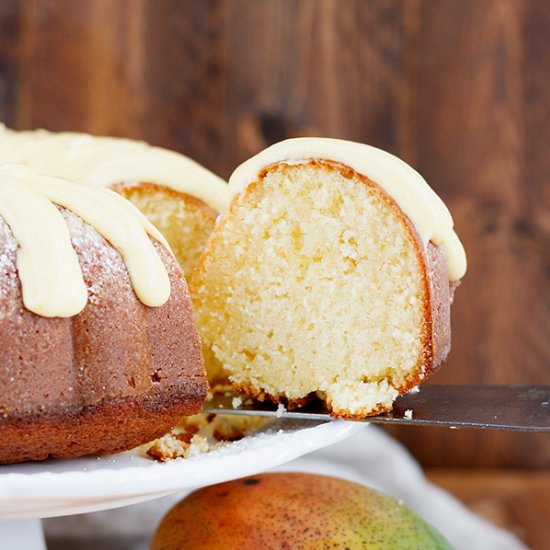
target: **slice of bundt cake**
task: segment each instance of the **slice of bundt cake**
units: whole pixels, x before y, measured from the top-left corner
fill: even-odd
[[[10,162],[24,164],[39,173],[95,185],[111,187],[135,204],[150,221],[163,233],[187,276],[191,274],[213,228],[217,216],[227,205],[227,185],[222,179],[192,160],[180,154],[164,149],[150,146],[143,142],[119,138],[101,137],[69,132],[54,133],[43,130],[18,132],[0,126],[0,162]]]
[[[0,167],[0,441],[0,463],[111,452],[132,448],[167,433],[183,416],[200,412],[207,390],[199,338],[183,273],[161,234],[130,202],[109,190],[36,174],[25,166],[7,164]]]
[[[366,145],[337,140],[304,138],[280,142],[241,165],[233,174],[229,183],[232,202],[216,227],[194,273],[190,287],[203,343],[210,348],[238,391],[256,398],[301,405],[315,394],[323,399],[336,416],[362,417],[390,409],[395,398],[418,384],[439,367],[450,351],[450,308],[454,287],[466,270],[466,258],[447,209],[418,173],[391,154]]]

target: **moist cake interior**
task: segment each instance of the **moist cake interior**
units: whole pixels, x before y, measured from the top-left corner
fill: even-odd
[[[428,296],[422,252],[411,224],[394,202],[377,186],[348,167],[329,161],[314,160],[295,164],[278,163],[269,167],[233,201],[191,284],[192,295],[203,340],[238,388],[246,393],[297,404],[316,392],[324,398],[335,414],[359,416],[390,407],[398,392],[416,377],[421,377],[426,329],[425,306]]]
[[[213,229],[217,215],[215,211],[200,200],[189,195],[175,191],[163,186],[145,183],[133,185],[121,185],[115,186],[116,191],[132,202],[166,238],[179,263],[185,275],[189,278],[204,248]]]

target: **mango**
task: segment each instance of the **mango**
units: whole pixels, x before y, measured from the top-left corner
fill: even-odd
[[[332,477],[301,473],[268,473],[219,484],[201,489],[188,496],[171,509],[161,522],[154,536],[151,550],[260,550],[269,549],[302,550],[339,549],[398,550],[447,550],[452,548],[437,531],[405,506],[394,499],[359,484]]]

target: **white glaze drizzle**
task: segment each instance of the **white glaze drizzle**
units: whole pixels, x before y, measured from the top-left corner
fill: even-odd
[[[73,181],[107,187],[121,183],[151,183],[165,186],[177,191],[185,193],[201,200],[218,212],[224,211],[228,201],[228,192],[226,182],[196,162],[183,155],[162,148],[150,146],[145,142],[113,137],[97,137],[86,134],[69,132],[55,133],[43,130],[17,132],[0,125],[0,163],[9,162],[27,165],[36,172],[47,175],[60,177]]]
[[[59,205],[71,211],[97,230],[122,256],[126,264],[134,290],[142,303],[151,307],[162,306],[170,297],[170,281],[166,269],[149,236],[153,237],[170,250],[162,235],[133,205],[111,190],[84,184],[77,184],[58,178],[39,175],[23,165],[5,164],[0,167],[0,215],[8,225],[18,244],[17,267],[22,287],[23,303],[28,310],[45,317],[71,317],[83,310],[87,302],[87,291],[76,253],[71,243],[69,231],[61,212],[53,205]]]
[[[448,265],[449,281],[459,280],[466,272],[467,262],[464,249],[453,228],[453,220],[446,206],[419,173],[399,158],[387,152],[371,146],[349,141],[326,138],[296,138],[283,141],[271,146],[243,163],[234,171],[229,180],[229,189],[230,199],[258,179],[260,172],[269,165],[280,162],[304,163],[311,159],[331,160],[348,166],[377,184],[394,199],[400,208],[411,221],[425,247],[429,241],[443,247],[445,251]]]

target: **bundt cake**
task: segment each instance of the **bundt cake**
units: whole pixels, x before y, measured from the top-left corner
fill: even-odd
[[[333,139],[301,138],[275,144],[238,167],[229,180],[231,203],[219,221],[194,272],[190,289],[203,342],[213,353],[237,390],[254,398],[300,406],[316,395],[324,400],[334,415],[350,418],[372,415],[391,409],[394,398],[416,386],[439,367],[450,351],[450,309],[454,288],[466,270],[466,257],[447,208],[418,173],[394,155],[366,145]]]
[[[227,205],[227,184],[220,178],[197,163],[182,155],[165,149],[150,146],[143,142],[119,138],[97,137],[86,134],[64,132],[54,133],[43,130],[17,132],[0,125],[0,162],[12,162],[26,165],[39,173],[95,185],[111,187],[135,204],[166,238],[186,275],[190,276],[213,228],[217,216]]]
[[[184,416],[200,412],[207,388],[198,335],[184,276],[161,233],[129,202],[109,189],[38,175],[25,166],[6,164],[0,167],[0,441],[0,464],[58,457],[62,458],[119,451],[136,446],[166,433]]]

